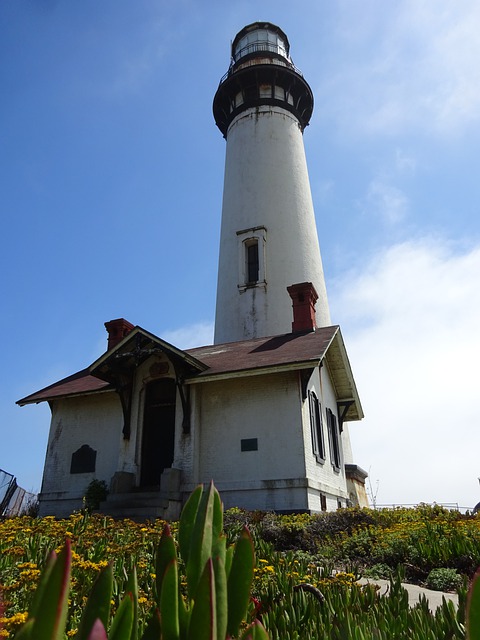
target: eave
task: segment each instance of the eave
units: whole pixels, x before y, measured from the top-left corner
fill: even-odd
[[[320,364],[321,360],[315,360],[309,359],[309,360],[274,366],[256,367],[228,372],[216,373],[208,375],[208,372],[204,375],[186,379],[185,384],[193,385],[222,380],[236,379],[241,378],[280,373],[288,371],[295,371],[314,368]]]

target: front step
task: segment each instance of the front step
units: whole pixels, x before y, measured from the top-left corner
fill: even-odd
[[[173,505],[170,503],[178,501],[172,501],[167,498],[158,491],[117,493],[109,494],[106,500],[100,503],[99,512],[117,519],[128,518],[138,522],[160,518],[166,519],[168,514],[171,518]]]

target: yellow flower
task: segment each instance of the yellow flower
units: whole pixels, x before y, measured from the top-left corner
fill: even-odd
[[[26,622],[28,616],[28,612],[21,612],[13,614],[11,617],[4,617],[0,618],[0,624],[3,624],[9,629],[17,628],[18,627]]]

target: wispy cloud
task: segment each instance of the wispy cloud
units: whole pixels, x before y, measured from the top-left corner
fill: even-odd
[[[360,203],[360,207],[363,211],[365,215],[373,215],[388,225],[392,225],[403,221],[407,214],[408,210],[408,199],[404,193],[398,188],[380,178],[375,178],[370,182],[364,201]]]
[[[327,79],[320,90],[326,101],[325,110],[331,118],[339,118],[343,127],[369,133],[397,134],[401,131],[421,131],[443,136],[463,132],[480,121],[480,40],[477,35],[480,22],[480,4],[475,0],[453,3],[443,0],[409,0],[394,6],[388,3],[388,9],[377,8],[375,20],[371,11],[360,12],[352,30],[351,3],[342,3],[338,17],[337,36],[340,46],[339,59],[335,74]]]
[[[350,427],[356,462],[366,468],[372,467],[375,478],[380,480],[378,501],[383,503],[431,501],[464,503],[460,506],[473,506],[480,498],[478,487],[478,433],[476,411],[478,392],[477,362],[480,355],[480,296],[478,292],[478,274],[480,270],[480,246],[459,252],[441,240],[424,239],[392,246],[373,256],[362,272],[352,273],[332,293],[333,316],[340,319],[366,415],[365,420]]]
[[[177,347],[181,349],[185,349],[212,344],[213,340],[214,326],[213,322],[201,322],[171,330],[163,331],[160,335],[161,338]]]

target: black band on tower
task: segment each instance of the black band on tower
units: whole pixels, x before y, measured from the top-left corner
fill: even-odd
[[[213,110],[215,121],[225,138],[229,127],[236,116],[249,108],[269,105],[281,107],[295,115],[302,131],[308,125],[313,109],[313,94],[310,87],[301,74],[295,67],[289,56],[289,44],[286,36],[281,29],[270,23],[253,23],[238,33],[232,44],[232,61],[229,70],[221,80],[213,101]],[[250,34],[261,35],[250,42],[248,40]]]

